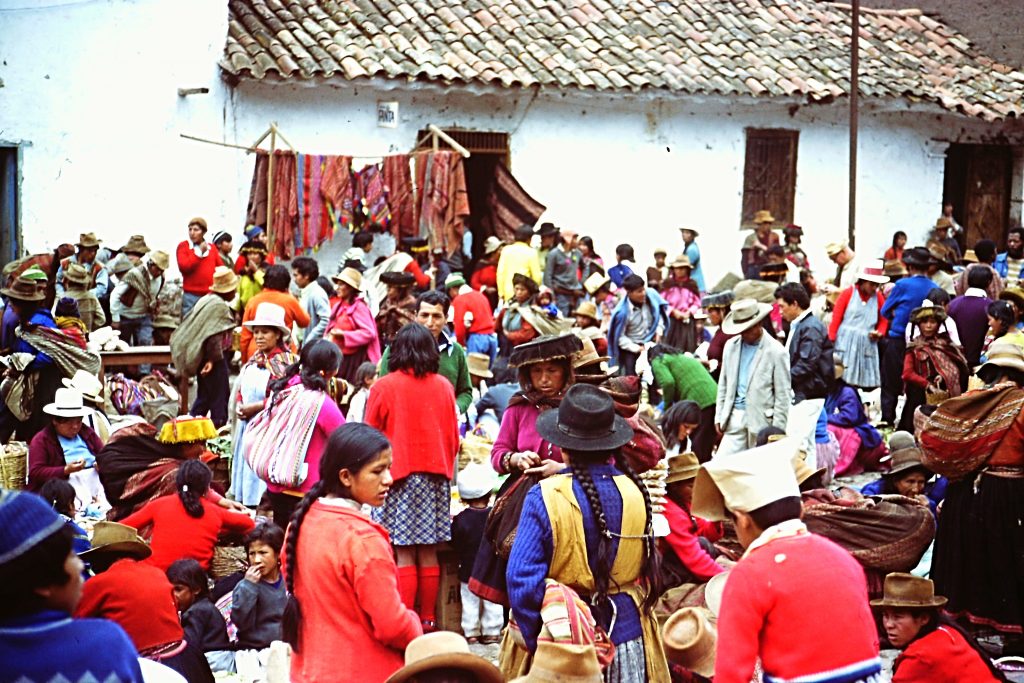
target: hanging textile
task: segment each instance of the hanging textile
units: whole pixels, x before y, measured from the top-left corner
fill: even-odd
[[[275,256],[286,260],[292,258],[295,253],[295,232],[298,223],[297,172],[296,154],[291,151],[275,150],[273,180],[273,212],[270,236],[272,243],[270,247]]]
[[[379,165],[373,164],[366,166],[356,174],[356,193],[363,226],[375,223],[387,228],[390,222],[390,214],[386,189]]]
[[[307,155],[299,154],[298,159],[298,192],[299,222],[295,242],[296,252],[318,248],[323,242],[331,237],[333,233],[328,207],[323,198],[322,188],[325,157],[320,155]]]
[[[493,228],[497,236],[504,241],[512,243],[514,230],[522,224],[534,225],[546,208],[534,199],[524,190],[505,165],[500,161],[496,164],[494,180],[488,196],[488,203],[491,214]]]
[[[351,170],[352,156],[323,156],[323,168],[320,186],[320,191],[332,221],[332,234],[339,229],[350,230],[353,221],[354,209],[354,190],[353,175]]]
[[[391,217],[391,230],[397,239],[419,235],[418,226],[417,205],[410,168],[410,156],[404,154],[388,156],[384,158],[382,175],[386,190]]]
[[[435,248],[440,247],[449,255],[460,249],[466,219],[470,212],[462,158],[459,153],[447,151],[419,153],[416,158],[416,185],[421,189],[419,223],[419,235],[428,237]]]
[[[260,150],[256,155],[252,182],[246,216],[246,225],[258,225],[262,226],[266,225],[267,209],[267,177],[269,162],[269,154]]]

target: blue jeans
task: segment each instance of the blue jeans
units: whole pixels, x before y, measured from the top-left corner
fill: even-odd
[[[183,292],[182,309],[182,320],[186,317],[201,297],[201,295],[193,294],[187,292]]]
[[[139,318],[134,318],[122,317],[119,323],[120,339],[132,346],[152,346],[154,342],[152,320],[150,316],[146,316]],[[152,367],[148,364],[143,364],[139,369],[142,374],[149,374]]]
[[[498,345],[496,334],[490,334],[470,333],[467,338],[466,351],[489,355],[490,362],[493,366],[497,353]]]

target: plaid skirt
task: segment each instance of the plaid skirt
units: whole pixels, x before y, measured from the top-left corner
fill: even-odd
[[[404,546],[434,544],[451,540],[451,517],[450,513],[451,493],[447,478],[443,475],[420,473],[414,473],[396,483],[389,492],[384,505],[373,511],[373,518],[388,530],[392,544],[396,546]]]

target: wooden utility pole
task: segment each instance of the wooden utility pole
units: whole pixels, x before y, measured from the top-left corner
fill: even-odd
[[[855,248],[856,213],[857,201],[857,163],[858,141],[859,55],[860,0],[851,0],[851,60],[849,103],[850,107],[849,116],[849,187],[848,210],[848,243],[851,249]]]

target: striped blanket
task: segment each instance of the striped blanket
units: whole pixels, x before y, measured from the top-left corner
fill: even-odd
[[[243,450],[246,460],[259,478],[273,484],[289,487],[298,487],[306,479],[305,458],[321,408],[326,397],[323,392],[308,390],[300,385],[294,385],[272,395],[268,407],[256,415],[246,426],[243,443]]]

